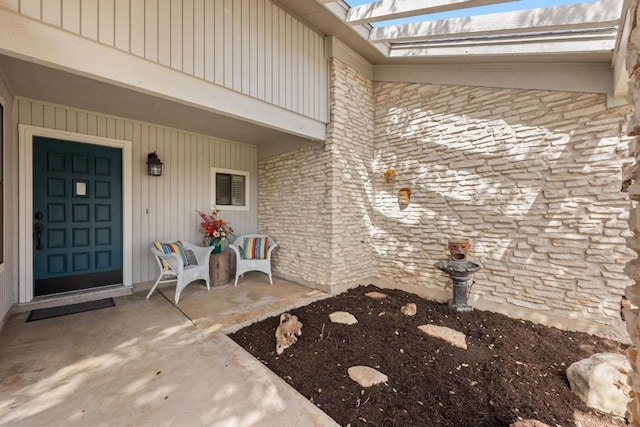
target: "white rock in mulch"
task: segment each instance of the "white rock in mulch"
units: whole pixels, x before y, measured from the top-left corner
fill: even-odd
[[[298,320],[297,316],[286,313],[282,313],[280,316],[280,323],[275,332],[276,342],[276,352],[279,356],[283,351],[297,342],[298,337],[302,335],[302,330],[303,324]]]
[[[385,299],[387,296],[388,295],[380,292],[374,291],[373,292],[369,292],[364,295],[367,296],[367,297],[375,299]]]
[[[467,350],[466,337],[463,333],[447,327],[443,327],[434,325],[422,325],[417,328],[427,334],[436,338],[442,339],[448,342],[454,346],[458,347]]]
[[[388,382],[388,376],[380,372],[373,368],[366,366],[355,366],[348,369],[348,373],[350,378],[358,383],[363,387],[369,387],[381,383]]]
[[[629,399],[629,393],[631,389],[627,382],[627,374],[631,367],[629,362],[624,355],[613,353],[598,353],[588,358],[574,363],[567,369],[566,374],[573,392],[590,407],[619,416],[624,417]]]
[[[330,314],[329,317],[332,322],[335,323],[350,325],[358,323],[357,319],[350,313],[342,311],[338,311]]]
[[[401,312],[406,315],[409,316],[414,316],[417,312],[417,307],[415,303],[406,303],[408,304],[402,306],[401,308]]]
[[[526,419],[524,420],[519,420],[509,425],[511,426],[508,427],[550,427],[549,425],[540,421],[533,419]]]

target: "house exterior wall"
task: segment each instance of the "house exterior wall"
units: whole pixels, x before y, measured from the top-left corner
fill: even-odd
[[[280,246],[272,253],[272,265],[273,275],[317,288],[328,290],[331,282],[331,250],[330,235],[331,225],[330,184],[332,175],[330,154],[322,147],[310,147],[260,160],[258,166],[258,231],[270,235]]]
[[[255,231],[257,227],[257,159],[256,146],[223,140],[117,117],[107,116],[27,99],[18,99],[18,123],[132,142],[133,162],[133,215],[133,284],[153,280],[157,277],[157,266],[149,251],[149,244],[156,240],[179,239],[194,242],[200,242],[202,237],[198,230],[200,220],[194,210],[210,211],[210,167],[248,171],[250,175],[250,211],[222,211],[220,217],[230,222],[238,235]],[[164,164],[162,177],[151,177],[146,174],[147,154],[155,151]]]
[[[433,265],[447,258],[447,240],[462,236],[472,240],[471,259],[483,267],[476,275],[470,301],[476,307],[563,328],[626,338],[620,312],[621,298],[630,281],[623,268],[636,254],[625,246],[630,233],[627,221],[631,204],[627,193],[622,192],[622,167],[631,163],[628,153],[629,138],[621,136],[631,110],[627,107],[607,108],[605,95],[594,94],[384,82],[371,82],[335,58],[331,60],[331,120],[325,149],[307,149],[267,159],[259,164],[259,228],[273,235],[282,244],[274,265],[279,276],[319,285],[335,292],[367,282],[411,291],[442,302],[452,297],[451,281]],[[411,202],[404,210],[398,204],[398,189],[405,187],[412,191]],[[384,181],[383,172],[392,167],[399,173],[393,186]],[[375,108],[373,122],[367,108]]]
[[[471,297],[473,306],[560,327],[624,337],[625,333],[620,314],[621,296],[630,282],[623,270],[626,263],[636,255],[624,245],[631,234],[626,223],[630,206],[629,196],[621,191],[623,165],[632,162],[628,155],[629,138],[621,137],[630,111],[628,107],[606,108],[606,95],[461,86],[376,82],[374,86],[376,107],[373,222],[377,231],[371,237],[377,264],[375,283],[408,288],[440,301],[452,298],[450,277],[436,269],[434,263],[448,258],[447,241],[452,238],[469,238],[471,242],[470,260],[480,264],[482,269],[475,274]],[[398,191],[402,186],[412,190],[411,203],[404,211],[398,204]],[[384,185],[383,172],[392,166],[399,173],[395,186]]]
[[[371,200],[370,171],[373,158],[373,83],[334,57],[331,61],[331,106],[327,140],[324,148],[307,148],[262,160],[259,164],[259,229],[271,235],[281,244],[274,257],[274,270],[279,276],[333,292],[369,283],[372,271],[369,225]]]
[[[337,58],[331,58],[331,118],[327,131],[328,135],[326,147],[331,154],[331,195],[330,202],[332,221],[330,240],[332,246],[331,285],[336,291],[370,283],[373,265],[370,235],[372,189],[371,182],[371,171],[373,156],[374,107],[373,98],[373,83]]]
[[[324,38],[294,17],[268,0],[102,0],[98,1],[0,0],[0,6],[45,24],[102,44],[186,74],[323,122],[327,121],[327,67],[324,50]]]
[[[629,72],[630,76],[628,99],[634,109],[627,131],[634,136],[630,151],[635,161],[629,175],[631,182],[629,189],[629,195],[635,202],[629,217],[629,227],[636,234],[628,239],[628,246],[636,252],[640,252],[640,215],[637,204],[640,199],[640,169],[637,164],[640,159],[640,152],[638,145],[638,135],[640,135],[640,24],[639,5],[637,0],[632,0],[628,10],[631,17],[631,31],[628,43],[626,61],[626,68]],[[632,346],[626,353],[632,368],[628,376],[628,381],[632,389],[630,393],[631,400],[628,405],[628,423],[632,426],[640,425],[640,355],[638,350],[640,345],[640,296],[640,260],[635,258],[628,263],[626,271],[633,280],[625,292],[631,306],[624,310],[626,325]]]
[[[2,326],[10,309],[16,300],[17,290],[18,262],[18,246],[17,234],[11,231],[18,229],[18,171],[17,167],[18,161],[18,148],[15,142],[15,119],[13,98],[0,73],[0,98],[4,107],[4,119],[2,152],[0,156],[2,163],[0,170],[2,174],[4,200],[2,204],[4,219],[4,224],[0,223],[3,228],[2,241],[0,241],[4,248],[3,261],[0,265],[0,327]]]

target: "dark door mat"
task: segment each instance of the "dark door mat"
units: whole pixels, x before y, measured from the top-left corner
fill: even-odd
[[[107,298],[98,300],[49,308],[32,310],[26,321],[28,322],[63,316],[88,311],[106,308],[115,306],[113,298]]]

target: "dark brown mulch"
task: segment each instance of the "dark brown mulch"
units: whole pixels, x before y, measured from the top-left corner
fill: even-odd
[[[344,426],[507,426],[519,418],[533,418],[554,426],[625,426],[625,421],[588,408],[570,390],[565,371],[570,364],[599,352],[625,352],[626,346],[618,342],[580,333],[562,331],[484,311],[457,313],[447,305],[429,301],[408,293],[367,286],[293,310],[304,325],[299,341],[279,356],[275,352],[275,331],[280,318],[273,317],[239,330],[230,337],[340,424]],[[347,369],[355,365],[370,365],[389,376],[387,383],[364,389],[348,377]],[[416,327],[425,324],[446,326],[465,333],[468,349],[464,350],[422,333]],[[327,315],[335,311],[349,311],[360,321],[352,326],[331,323]],[[417,303],[417,314],[413,317],[402,315],[400,307],[409,302]],[[375,300],[363,295],[372,291],[381,291],[389,296],[383,300]]]

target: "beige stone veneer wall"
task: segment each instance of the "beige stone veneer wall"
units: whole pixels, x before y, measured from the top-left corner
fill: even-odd
[[[628,406],[628,419],[629,425],[636,426],[640,425],[640,357],[638,353],[640,346],[640,310],[636,307],[640,306],[640,260],[636,259],[629,262],[626,272],[634,279],[634,283],[625,290],[630,303],[635,307],[625,310],[626,326],[632,345],[627,354],[633,370],[629,374],[629,383],[632,389],[631,394],[632,399]],[[639,6],[637,0],[632,0],[630,6],[632,31],[630,36],[626,61],[626,65],[630,75],[628,99],[633,108],[633,114],[628,129],[631,135],[640,135],[640,31],[638,11]],[[632,170],[632,184],[629,188],[629,194],[633,200],[640,201],[640,169],[637,162],[640,157],[640,150],[638,150],[638,141],[636,137],[631,145],[631,154],[636,161]],[[629,226],[636,233],[633,238],[628,240],[629,247],[640,251],[640,213],[636,205],[631,211]]]
[[[259,192],[258,209],[259,214],[258,227],[273,236],[281,246],[274,254],[274,270],[276,275],[334,292],[370,282],[372,267],[369,232],[371,197],[370,172],[373,155],[373,90],[372,83],[338,60],[333,58],[330,63],[331,82],[330,123],[327,130],[327,142],[323,148],[307,148],[273,157],[259,162],[258,169]]]
[[[624,336],[624,327],[620,318],[621,295],[629,280],[622,270],[635,253],[624,246],[629,234],[627,220],[630,203],[626,194],[621,192],[621,165],[628,160],[628,140],[621,137],[629,110],[625,107],[607,109],[605,95],[417,84],[375,83],[376,113],[374,179],[375,194],[373,247],[378,263],[374,281],[387,286],[410,287],[439,300],[451,298],[451,280],[433,264],[447,257],[446,240],[459,236],[471,239],[470,259],[480,264],[483,270],[475,274],[471,300],[474,306],[565,328]],[[397,204],[397,189],[408,186],[412,192],[411,204],[402,211]],[[384,186],[382,172],[391,166],[399,172],[395,187]]]
[[[410,290],[439,301],[451,298],[451,281],[433,265],[446,258],[447,239],[466,236],[472,241],[471,259],[483,267],[476,275],[471,299],[474,306],[565,328],[626,337],[620,315],[620,304],[624,289],[630,282],[623,267],[636,254],[626,247],[630,201],[622,191],[621,165],[628,163],[628,140],[621,137],[630,111],[628,107],[607,109],[605,95],[417,84],[371,82],[343,63],[332,58],[331,122],[325,147],[306,148],[259,162],[259,229],[270,233],[281,245],[273,260],[276,275],[336,292],[348,287],[371,283]],[[404,211],[397,204],[397,190],[406,186],[413,191],[411,203]],[[399,172],[395,186],[386,185],[381,174],[391,166]]]

